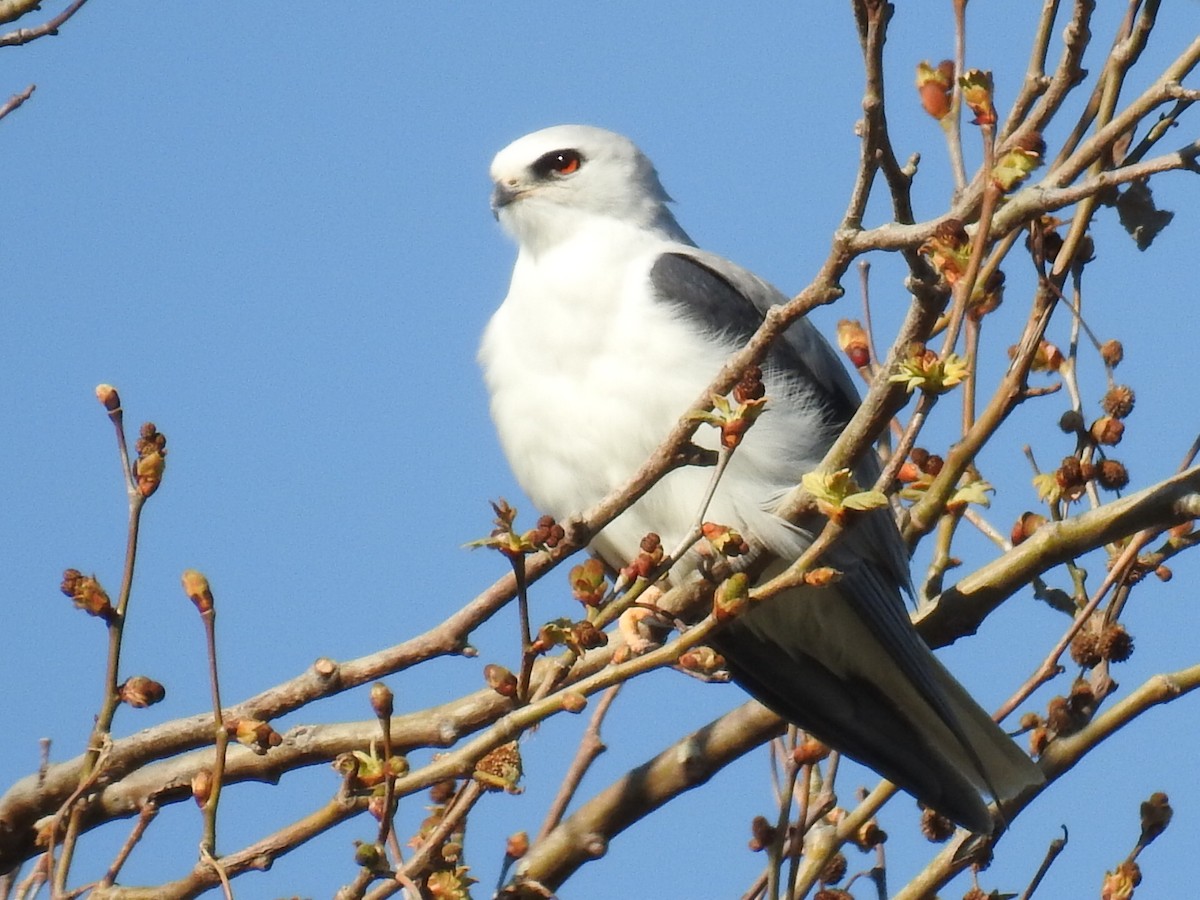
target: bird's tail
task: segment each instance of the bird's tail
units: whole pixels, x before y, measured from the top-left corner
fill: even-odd
[[[1006,803],[1043,781],[1041,772],[930,652],[905,618],[902,626],[893,625],[881,638],[878,620],[868,624],[848,585],[841,583],[825,588],[802,587],[757,605],[723,631],[717,642],[736,681],[767,706],[845,754],[869,766],[929,806],[975,832],[990,833],[994,823],[983,796]]]

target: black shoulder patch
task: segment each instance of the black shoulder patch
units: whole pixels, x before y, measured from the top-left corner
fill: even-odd
[[[761,323],[767,308],[786,299],[764,283],[761,296],[748,296],[717,270],[686,254],[668,252],[661,255],[651,268],[650,282],[659,300],[673,306],[700,329],[727,336],[736,344],[746,343]],[[846,425],[858,407],[858,400],[851,385],[847,388],[844,367],[828,345],[807,322],[801,321],[792,326],[774,345],[768,355],[768,365],[790,376],[798,391],[817,395],[830,412],[829,423],[838,431]]]

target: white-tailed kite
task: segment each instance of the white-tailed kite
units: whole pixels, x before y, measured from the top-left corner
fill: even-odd
[[[787,299],[749,271],[695,247],[667,207],[669,200],[650,161],[625,137],[599,128],[567,125],[527,134],[499,152],[491,166],[493,211],[520,246],[508,294],[487,327],[479,354],[501,443],[520,484],[541,511],[563,518],[583,510],[629,479],[761,321],[764,310]],[[855,525],[827,558],[844,576],[830,587],[803,587],[756,605],[721,631],[717,643],[736,681],[780,715],[890,779],[948,817],[976,832],[990,832],[994,825],[982,794],[1008,800],[1042,779],[1039,771],[934,657],[910,624],[901,591],[909,585],[907,553],[892,519],[881,509]],[[793,526],[772,512],[780,498],[816,467],[858,405],[857,391],[836,354],[809,322],[800,320],[778,341],[763,366],[768,406],[733,454],[705,516],[759,540],[783,561],[793,560],[810,544],[815,529]],[[712,471],[695,465],[674,470],[592,540],[591,549],[614,568],[630,562],[647,532],[657,532],[668,548],[689,531]],[[858,466],[859,483],[869,484],[878,470],[871,459]]]

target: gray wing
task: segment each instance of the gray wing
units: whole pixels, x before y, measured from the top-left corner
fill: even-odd
[[[767,309],[789,300],[781,292],[752,273],[718,256],[690,248],[661,254],[651,270],[651,282],[658,296],[671,303],[699,328],[726,335],[737,344],[745,343],[759,326]],[[768,355],[768,363],[794,378],[807,391],[818,393],[825,409],[829,410],[829,422],[834,437],[849,422],[860,402],[853,382],[833,349],[807,319],[800,319],[789,327]]]
[[[754,274],[718,256],[688,247],[662,254],[651,269],[651,282],[657,294],[700,328],[729,336],[733,343],[744,344],[761,324],[765,312],[772,306],[786,303],[789,298]],[[836,351],[807,319],[800,319],[789,327],[770,352],[766,362],[790,380],[795,391],[826,412],[825,433],[817,436],[822,456],[858,410],[859,398],[855,385]],[[906,592],[911,593],[908,553],[889,511],[881,510],[860,522],[850,543],[857,553],[872,559]],[[854,470],[859,483],[869,487],[880,473],[877,457],[869,452],[859,462]],[[908,621],[902,602],[898,613]]]
[[[966,800],[975,780],[956,770],[945,754],[933,754],[931,735],[909,721],[914,711],[887,708],[885,684],[870,685],[870,675],[852,675],[827,662],[829,649],[847,636],[815,630],[806,609],[811,602],[785,599],[768,610],[754,611],[732,623],[719,640],[738,682],[789,720],[808,728],[973,827],[980,827],[978,799]],[[830,554],[830,562],[844,572],[837,602],[850,607],[906,681],[961,747],[986,786],[991,787],[994,773],[982,764],[979,741],[967,738],[962,721],[967,704],[952,701],[944,686],[945,674],[911,624],[900,592],[910,590],[907,552],[889,510],[880,510],[865,517]],[[779,291],[749,272],[717,256],[687,247],[660,255],[649,274],[656,296],[702,329],[743,344],[757,329],[767,308],[787,301]],[[837,354],[809,321],[802,319],[790,326],[768,355],[767,364],[788,378],[793,388],[825,412],[827,428],[819,449],[827,450],[858,407],[858,391]],[[880,471],[874,455],[869,453],[855,469],[860,483],[870,484]],[[1011,742],[996,730],[986,740],[1001,744]],[[987,716],[968,700],[972,717]],[[934,789],[940,782],[956,803]],[[833,651],[854,654],[857,648]],[[862,674],[873,668],[863,663]]]

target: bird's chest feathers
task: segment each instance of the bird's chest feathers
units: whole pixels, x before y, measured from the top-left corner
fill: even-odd
[[[535,260],[518,261],[509,295],[489,326],[481,354],[492,395],[493,414],[505,448],[523,487],[540,507],[559,516],[579,510],[625,480],[644,461],[719,369],[729,351],[705,340],[649,291],[649,271],[658,251],[631,255],[625,247],[611,257],[566,246]]]

